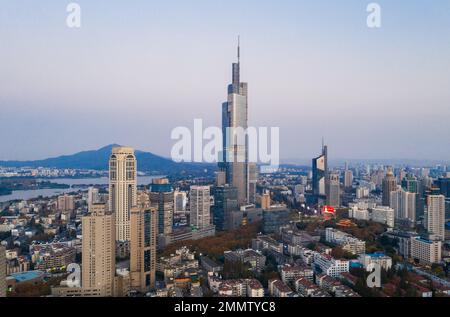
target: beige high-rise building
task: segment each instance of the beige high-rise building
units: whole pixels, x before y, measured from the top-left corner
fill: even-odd
[[[92,204],[89,215],[82,218],[82,288],[85,289],[97,290],[104,297],[114,296],[115,260],[115,215],[108,212],[105,204]]]
[[[75,207],[74,201],[74,197],[69,195],[63,195],[58,197],[57,202],[58,210],[63,211],[73,211]]]
[[[146,208],[134,207],[131,211],[131,234],[130,265],[131,289],[144,293],[149,291],[155,287],[156,258],[157,230],[157,220],[158,214],[156,208]]]
[[[427,199],[427,207],[428,205],[427,214],[427,228],[429,235],[437,239],[441,240],[445,240],[445,196],[441,195],[429,195]]]
[[[347,189],[352,187],[353,183],[353,172],[350,170],[345,170],[344,179],[344,187],[347,188]]]
[[[190,225],[198,229],[208,228],[211,224],[210,205],[211,204],[210,197],[210,186],[191,186],[190,191]]]
[[[116,147],[113,148],[109,163],[109,210],[115,214],[116,220],[116,241],[130,241],[130,209],[137,204],[137,164],[133,149],[129,147]]]
[[[270,209],[271,205],[270,191],[266,191],[262,194],[261,199],[261,208],[264,210]]]
[[[6,297],[6,251],[4,247],[2,246],[0,246],[0,297]]]
[[[226,172],[224,171],[219,171],[215,173],[216,178],[215,183],[216,186],[224,186],[226,183]]]

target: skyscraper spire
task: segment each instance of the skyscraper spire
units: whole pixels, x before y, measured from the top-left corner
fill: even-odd
[[[240,36],[238,36],[238,40],[237,55],[238,59],[237,63],[233,63],[233,76],[232,87],[232,91],[236,93],[239,93],[240,79]]]
[[[240,64],[240,35],[238,35],[238,49],[237,47],[238,53],[238,64]]]

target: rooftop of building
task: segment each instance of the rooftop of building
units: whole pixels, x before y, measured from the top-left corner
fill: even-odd
[[[286,292],[284,293],[292,292],[291,288],[289,287],[284,283],[280,280],[278,279],[274,279],[276,280],[271,280],[269,283],[271,286],[272,284],[274,288],[275,287],[281,292]]]
[[[382,252],[374,252],[376,253],[365,254],[368,256],[374,258],[380,258],[387,257],[386,254],[385,254]]]
[[[11,278],[15,280],[17,282],[24,282],[36,279],[36,278],[40,278],[44,277],[45,273],[41,271],[28,271],[26,272],[12,273],[9,278]]]

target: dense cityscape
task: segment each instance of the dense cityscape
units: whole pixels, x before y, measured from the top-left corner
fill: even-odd
[[[0,167],[0,195],[10,195],[17,191],[52,190],[52,194],[20,199],[0,200],[0,296],[17,297],[352,297],[450,297],[449,263],[450,259],[450,170],[444,164],[435,166],[390,165],[377,163],[348,163],[342,166],[332,166],[326,143],[309,166],[282,165],[276,172],[263,172],[258,163],[248,161],[249,144],[247,139],[226,138],[217,167],[205,166],[203,175],[186,172],[163,175],[139,171],[135,148],[116,145],[111,147],[107,171],[72,168],[9,166]],[[228,87],[227,101],[216,111],[222,113],[223,130],[248,127],[248,86],[240,78],[240,51],[238,47],[238,61],[232,65],[232,82]],[[82,180],[75,185],[59,182],[60,178]],[[95,184],[90,181],[96,178],[106,178],[105,182]],[[152,177],[146,183],[137,182],[142,177]],[[231,158],[244,157],[242,161]]]

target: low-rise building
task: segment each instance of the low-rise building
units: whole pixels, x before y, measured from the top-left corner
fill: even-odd
[[[441,258],[442,242],[438,240],[435,241],[424,239],[420,237],[411,238],[411,259],[417,260],[421,263],[429,265],[441,262]]]
[[[316,276],[316,284],[319,286],[323,289],[330,293],[335,293],[336,289],[342,285],[340,281],[330,276],[323,274]]]
[[[279,253],[283,253],[283,244],[270,237],[270,236],[261,235],[254,239],[252,241],[252,247],[254,250],[261,251],[273,251]]]
[[[335,289],[334,295],[339,298],[346,297],[352,298],[353,297],[362,297],[357,293],[355,292],[350,288],[344,285],[342,285],[336,288]]]
[[[312,269],[308,267],[304,266],[298,266],[284,265],[281,269],[281,277],[283,282],[287,284],[293,283],[300,278],[304,277],[311,281],[313,281],[314,275],[314,273]]]
[[[158,261],[157,260],[156,270],[164,274],[164,278],[166,282],[174,279],[190,269],[197,270],[199,266],[199,261],[195,257],[195,253],[190,251],[188,248],[184,247],[175,251],[175,253],[167,257],[160,257]]]
[[[344,232],[331,228],[326,228],[326,240],[327,242],[336,244],[340,246],[345,250],[353,254],[357,255],[365,253],[365,241],[356,238]]]
[[[264,289],[260,282],[254,279],[238,279],[236,280],[228,280],[222,281],[218,289],[219,296],[236,297],[264,297]]]
[[[394,228],[395,222],[395,213],[394,209],[391,208],[386,206],[376,206],[376,207],[372,209],[371,216],[371,220],[375,222],[384,224],[388,226],[390,228]]]
[[[61,243],[50,243],[52,244],[31,245],[30,250],[32,261],[35,265],[35,269],[40,270],[59,269],[63,267],[66,267],[70,264],[75,262],[76,253],[76,249],[65,244]]]
[[[289,297],[292,292],[291,288],[285,284],[285,283],[278,279],[273,279],[268,282],[269,294],[273,297]]]
[[[314,258],[314,266],[316,273],[320,274],[321,273],[337,278],[341,273],[345,272],[349,272],[349,260],[339,260],[334,258],[330,255],[326,254],[315,253]]]
[[[208,257],[206,256],[201,256],[200,259],[200,263],[202,267],[205,271],[215,273],[219,272],[223,270],[223,266],[217,263]]]
[[[301,278],[295,281],[295,287],[297,292],[303,297],[310,297],[316,292],[320,290],[319,287],[309,280],[305,278]]]
[[[247,250],[226,251],[224,254],[225,261],[236,262],[249,263],[252,268],[257,271],[261,271],[265,267],[266,257],[263,255],[252,249],[247,249]]]
[[[387,256],[383,253],[378,252],[378,253],[367,254],[363,254],[359,256],[359,262],[363,265],[366,270],[368,268],[367,267],[373,263],[380,265],[384,270],[390,270],[392,266],[392,258],[388,256]]]

